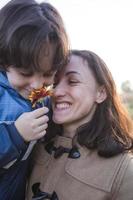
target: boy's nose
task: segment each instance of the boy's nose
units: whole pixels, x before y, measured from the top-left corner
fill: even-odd
[[[31,87],[35,89],[39,89],[39,88],[43,87],[44,84],[44,80],[40,78],[41,79],[34,79],[31,83]]]

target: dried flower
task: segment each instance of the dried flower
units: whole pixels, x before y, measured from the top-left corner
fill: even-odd
[[[38,102],[42,103],[43,106],[44,99],[45,97],[50,96],[52,95],[52,91],[51,88],[52,90],[51,86],[47,86],[49,87],[43,87],[39,89],[35,89],[32,91],[31,92],[28,99],[31,101],[32,105],[32,107],[35,107]]]

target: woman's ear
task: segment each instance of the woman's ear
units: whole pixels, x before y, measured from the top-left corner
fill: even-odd
[[[101,86],[98,88],[96,101],[97,103],[101,103],[107,98],[107,94],[106,90],[104,86]]]

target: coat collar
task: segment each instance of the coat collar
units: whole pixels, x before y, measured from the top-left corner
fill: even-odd
[[[68,159],[67,163],[65,167],[65,171],[71,176],[81,182],[92,187],[102,190],[106,192],[111,192],[113,185],[114,182],[118,173],[120,173],[120,169],[124,170],[126,167],[130,159],[129,155],[125,153],[115,156],[111,158],[107,158],[101,157],[97,155],[97,151],[88,150],[86,147],[83,147],[79,146],[79,150],[81,154],[81,157],[77,159]],[[61,136],[57,136],[54,141],[55,141],[55,146],[57,146],[61,145],[65,147],[72,147],[72,139]]]
[[[81,152],[81,156],[79,159],[75,160],[69,160],[69,161],[66,166],[66,172],[74,178],[86,184],[101,190],[108,192],[110,192],[112,188],[114,181],[115,180],[121,166],[126,159],[125,159],[127,156],[127,154],[121,154],[118,156],[117,156],[110,158],[103,158],[98,156],[96,151],[92,152],[91,150],[88,154],[88,148],[86,151],[82,149]]]

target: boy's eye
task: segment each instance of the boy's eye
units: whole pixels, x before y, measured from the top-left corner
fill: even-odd
[[[29,77],[33,75],[29,74],[26,74],[22,73],[20,74],[25,77]]]
[[[33,75],[33,73],[28,72],[30,73],[26,72],[28,73],[24,72],[19,72],[20,74],[21,75],[25,77],[29,77]]]

